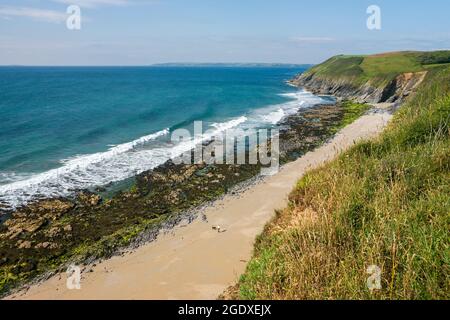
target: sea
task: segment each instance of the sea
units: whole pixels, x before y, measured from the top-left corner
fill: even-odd
[[[78,190],[112,185],[163,164],[177,153],[193,147],[189,144],[177,144],[170,140],[170,133],[179,128],[192,129],[193,121],[202,121],[204,130],[224,131],[236,128],[244,129],[276,126],[279,121],[298,110],[329,101],[327,97],[318,97],[304,90],[289,86],[286,81],[306,70],[307,66],[248,67],[202,66],[151,66],[147,67],[0,67],[0,208],[10,210],[40,198],[69,196]]]

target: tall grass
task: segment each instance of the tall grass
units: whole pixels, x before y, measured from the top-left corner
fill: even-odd
[[[234,292],[234,298],[252,299],[450,299],[450,231],[450,141],[449,137],[450,97],[450,67],[443,67],[431,70],[422,86],[414,97],[400,109],[387,129],[378,139],[359,143],[336,159],[319,169],[310,172],[300,180],[291,195],[289,207],[280,212],[257,239],[254,255]],[[367,269],[371,264],[381,267],[381,289],[370,291],[367,286]]]

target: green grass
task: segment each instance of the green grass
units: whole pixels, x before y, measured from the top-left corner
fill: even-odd
[[[369,56],[365,58],[361,66],[364,71],[365,75],[370,78],[376,77],[381,75],[392,74],[398,74],[404,72],[415,72],[423,70],[422,66],[412,54],[393,54],[391,55],[381,55]]]
[[[247,299],[450,299],[450,128],[450,66],[431,69],[417,93],[400,110],[384,133],[377,139],[359,143],[335,160],[316,170],[310,172],[300,180],[291,195],[289,207],[277,214],[257,240],[254,254],[232,295],[236,298]],[[382,289],[371,292],[367,287],[366,282],[369,275],[365,272],[370,265],[377,265],[382,269],[381,279]]]
[[[352,56],[342,55],[334,57],[321,64],[314,67],[305,74],[308,74],[327,79],[344,79],[356,85],[361,85],[369,82],[372,86],[379,87],[384,86],[394,79],[400,74],[404,73],[425,71],[428,70],[427,66],[432,65],[438,65],[450,63],[450,51],[420,52],[406,51],[408,52],[396,52],[376,55],[362,56]]]
[[[313,74],[319,75],[319,76],[335,78],[336,77],[348,77],[350,78],[357,77],[363,74],[363,71],[360,65],[364,60],[364,56],[337,56],[328,60],[322,64],[316,66],[311,69],[308,73]]]
[[[339,125],[335,126],[334,127],[330,129],[331,133],[336,133],[341,129],[346,126],[350,124],[360,117],[367,111],[371,108],[368,104],[357,103],[350,101],[344,101],[341,105],[344,110],[344,114],[343,118],[339,123]]]

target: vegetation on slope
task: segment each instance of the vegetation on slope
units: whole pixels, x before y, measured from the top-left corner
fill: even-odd
[[[341,121],[338,125],[336,125],[330,129],[332,133],[336,133],[340,130],[353,122],[360,117],[370,109],[370,106],[367,104],[357,103],[350,101],[345,101],[341,102],[340,105],[344,110],[343,117]]]
[[[323,63],[312,68],[306,75],[315,76],[326,79],[345,79],[357,85],[368,83],[376,87],[382,87],[391,81],[400,74],[410,72],[418,72],[428,70],[431,65],[439,64],[450,63],[450,51],[437,51],[433,52],[397,52],[365,56],[338,55],[332,58]]]
[[[450,66],[431,68],[417,93],[400,109],[387,129],[378,139],[359,143],[336,159],[323,167],[309,173],[299,181],[291,195],[289,207],[282,211],[267,226],[256,242],[254,256],[233,292],[234,298],[249,299],[450,299],[450,252],[449,248],[450,198],[450,127]],[[381,290],[370,291],[367,286],[367,268],[372,265],[381,267]],[[375,74],[390,68],[391,63],[386,63],[372,69]],[[433,64],[437,59],[421,54],[419,58]],[[386,57],[380,56],[372,58],[378,60]],[[403,57],[418,55],[411,53]]]

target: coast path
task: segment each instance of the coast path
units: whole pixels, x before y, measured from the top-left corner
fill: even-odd
[[[214,299],[230,285],[235,284],[239,276],[244,272],[247,261],[251,258],[255,237],[262,232],[264,226],[274,215],[274,210],[284,208],[287,204],[287,198],[297,181],[308,170],[317,167],[334,158],[342,151],[349,148],[358,140],[374,137],[381,132],[391,118],[390,112],[383,111],[386,106],[380,105],[377,111],[363,116],[339,132],[332,140],[301,158],[282,167],[279,173],[271,176],[235,195],[228,195],[201,212],[206,215],[208,222],[202,220],[201,215],[190,224],[182,224],[165,234],[161,234],[157,240],[128,253],[87,267],[82,275],[81,290],[67,290],[66,285],[66,273],[57,275],[24,291],[11,295],[6,299]],[[227,231],[219,233],[211,228],[218,225]]]

